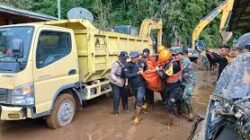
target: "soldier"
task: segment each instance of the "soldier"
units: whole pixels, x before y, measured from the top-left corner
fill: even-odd
[[[183,77],[182,81],[183,89],[182,97],[184,102],[184,105],[187,109],[188,113],[188,117],[189,121],[192,121],[194,116],[193,117],[193,112],[191,102],[192,95],[193,91],[193,87],[195,86],[196,82],[196,77],[195,72],[193,68],[190,59],[186,56],[188,56],[188,51],[185,47],[183,50],[182,48],[180,55],[179,55],[182,61],[183,69]]]

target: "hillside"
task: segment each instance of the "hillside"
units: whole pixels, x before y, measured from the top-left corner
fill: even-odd
[[[183,42],[185,46],[189,44],[191,40],[191,35],[193,30],[195,26],[201,18],[205,16],[213,9],[218,5],[218,0],[61,0],[62,12],[62,17],[66,19],[67,11],[71,9],[71,8],[80,6],[88,9],[94,14],[95,20],[95,25],[101,28],[108,28],[114,25],[127,24],[139,27],[143,19],[149,17],[147,18],[159,17],[163,18],[164,26],[164,43],[168,42],[173,43],[174,39],[179,39]],[[22,8],[33,11],[50,15],[57,16],[57,5],[56,0],[0,0],[0,4],[5,4],[20,8]],[[219,20],[217,19],[208,26],[202,33],[201,37],[206,43],[208,47],[217,47],[220,43],[220,37],[218,33],[219,24]]]

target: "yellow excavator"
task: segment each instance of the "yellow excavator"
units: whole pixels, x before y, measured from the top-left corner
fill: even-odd
[[[162,37],[163,33],[162,26],[162,19],[160,18],[158,19],[144,19],[141,25],[140,32],[139,31],[139,36],[144,37],[150,37],[151,33],[152,30],[156,30],[156,33],[157,37],[152,39],[153,41],[153,48],[155,52],[159,46],[160,47],[162,44]]]
[[[163,29],[162,27],[163,23],[161,18],[157,18],[151,19],[152,18],[148,18],[144,19],[140,27],[139,34],[140,37],[147,38],[151,38],[153,47],[152,49],[156,52],[158,47],[162,46],[162,41]],[[115,32],[127,34],[135,36],[139,35],[138,34],[137,28],[130,25],[117,25],[119,26],[115,26],[113,29]]]
[[[223,2],[215,9],[205,17],[201,20],[200,21],[195,28],[192,34],[192,48],[193,50],[197,49],[198,51],[202,51],[202,49],[201,49],[196,45],[196,41],[198,41],[200,34],[203,30],[210,22],[214,20],[216,16],[218,16],[221,12],[222,14],[219,30],[220,33],[222,38],[222,45],[226,44],[226,43],[232,36],[232,32],[227,32],[223,29],[225,29],[225,26],[229,18],[233,8],[234,2],[236,0],[226,0]]]

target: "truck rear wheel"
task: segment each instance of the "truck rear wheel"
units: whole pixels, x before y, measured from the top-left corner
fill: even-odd
[[[74,98],[71,94],[67,93],[62,93],[57,99],[52,110],[51,115],[46,118],[46,122],[49,127],[54,129],[66,126],[70,124],[74,118],[76,113],[76,102]]]

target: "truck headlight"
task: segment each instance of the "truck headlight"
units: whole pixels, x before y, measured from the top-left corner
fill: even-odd
[[[29,84],[27,85],[21,86],[14,89],[11,93],[11,104],[16,105],[34,105],[34,88],[33,84]]]

